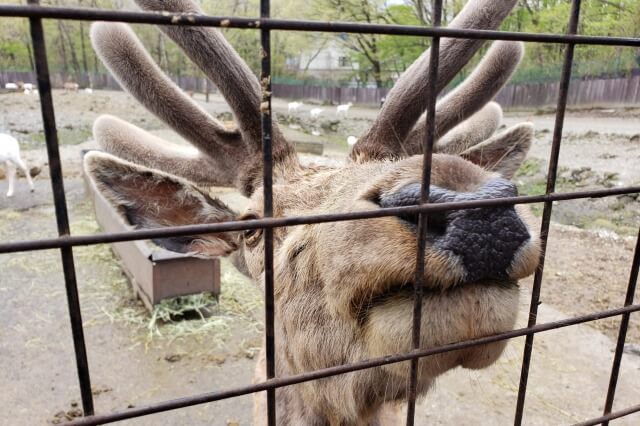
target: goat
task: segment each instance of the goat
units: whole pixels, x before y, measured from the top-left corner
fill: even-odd
[[[339,105],[337,106],[336,111],[336,116],[341,116],[341,115],[345,117],[347,116],[349,110],[353,104],[352,102],[348,102],[350,103]]]
[[[354,146],[357,142],[358,141],[357,137],[353,136],[348,136],[347,138],[347,142],[349,146]]]
[[[160,26],[218,88],[233,112],[237,126],[230,129],[204,111],[164,75],[127,24],[94,23],[91,30],[92,45],[105,65],[128,93],[197,148],[174,145],[116,117],[103,115],[94,122],[94,137],[104,151],[86,154],[83,165],[91,183],[134,228],[141,228],[263,218],[261,106],[265,95],[255,75],[216,28],[193,26]],[[410,214],[359,220],[274,228],[275,376],[283,377],[412,349],[413,283],[415,279],[417,215]],[[428,221],[420,347],[425,348],[512,330],[519,308],[517,280],[533,273],[539,261],[540,243],[525,205],[431,213]],[[275,119],[272,124],[273,217],[286,217],[330,212],[368,210],[419,204],[422,167],[429,57],[428,50],[398,79],[369,130],[358,138],[344,167],[306,166],[300,162],[292,142],[285,138]],[[522,42],[496,41],[468,79],[436,104],[435,135],[440,141],[451,131],[467,142],[443,146],[452,152],[442,153],[438,142],[432,159],[430,203],[516,196],[516,186],[509,181],[527,154],[534,134],[531,124],[519,124],[495,135],[497,108],[486,106],[513,73],[523,54]],[[407,397],[409,363],[397,363],[276,389],[277,424],[375,424],[394,415],[394,408]],[[155,239],[156,243],[173,251],[193,253],[203,257],[228,256],[262,288],[265,280],[263,229],[254,229]],[[419,363],[417,392],[424,396],[439,375],[458,366],[473,369],[488,367],[498,359],[507,343],[502,341],[422,358]],[[495,30],[518,0],[477,0],[469,2],[450,24],[452,28]],[[484,43],[480,40],[442,38],[436,91],[441,91]],[[251,201],[242,215],[199,188],[232,184]],[[144,10],[202,14],[200,7],[192,0],[135,0]],[[474,132],[475,114],[495,114],[482,131],[483,140],[461,137]],[[261,424],[265,419],[265,392],[255,395],[254,420]],[[256,380],[265,380],[264,352],[256,367]]]
[[[310,110],[310,116],[312,119],[316,119],[317,118],[323,113],[324,109],[318,108],[314,108]]]
[[[21,159],[19,143],[15,138],[8,134],[0,133],[0,163],[4,163],[6,166],[8,185],[7,197],[12,197],[14,193],[14,186],[16,174],[16,167],[19,167],[24,173],[30,187],[32,193],[34,190],[34,185],[29,171],[24,161]]]
[[[288,108],[288,114],[290,114],[293,112],[298,112],[299,108],[304,104],[301,102],[290,102],[287,104]]]
[[[33,91],[34,89],[34,85],[31,83],[24,83],[22,87],[24,90]]]
[[[15,83],[5,83],[5,89],[8,90],[15,91],[19,90],[19,86]]]
[[[88,87],[84,89],[84,92],[87,94],[93,94],[93,89],[89,87]]]

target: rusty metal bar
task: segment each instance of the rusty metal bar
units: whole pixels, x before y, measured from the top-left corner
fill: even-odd
[[[364,211],[272,218],[207,224],[189,225],[127,231],[114,233],[77,236],[64,236],[56,238],[40,239],[25,241],[14,241],[0,244],[0,254],[7,253],[37,250],[53,249],[65,247],[82,246],[97,244],[192,235],[204,233],[222,232],[263,228],[271,228],[340,221],[355,220],[411,214],[437,212],[448,210],[459,210],[486,207],[499,207],[520,204],[530,204],[542,202],[560,201],[584,198],[595,198],[636,193],[640,193],[640,185],[631,187],[615,188],[565,193],[561,193],[454,202],[387,208]]]
[[[583,422],[577,423],[572,426],[593,426],[599,424],[608,424],[609,421],[636,413],[640,411],[640,404],[615,412],[606,414],[597,418],[590,419]]]
[[[69,223],[60,156],[58,146],[58,142],[45,42],[42,21],[37,18],[29,18],[30,30],[34,52],[34,57],[43,123],[47,151],[58,232],[60,236],[70,236]],[[83,410],[85,414],[90,415],[94,413],[89,371],[76,278],[72,247],[60,247],[66,294],[73,340],[75,357]],[[28,5],[37,5],[40,0],[28,0]]]
[[[555,190],[560,148],[572,66],[573,61],[574,45],[570,43],[566,47],[558,98],[552,145],[547,178],[546,194],[552,194]],[[534,276],[534,282],[532,290],[528,323],[529,328],[536,324],[545,260],[548,234],[549,230],[553,203],[545,200],[543,212],[540,235],[541,251],[540,262]],[[530,366],[533,348],[534,333],[526,335],[524,350],[514,423],[515,426],[520,426],[522,422]],[[580,0],[572,0],[570,20],[567,32],[574,35],[577,31],[580,11]]]
[[[162,13],[80,8],[58,7],[32,7],[17,5],[0,5],[0,17],[24,17],[78,20],[93,20],[166,25],[207,26],[230,28],[256,29],[258,27],[271,30],[321,32],[382,34],[474,39],[519,41],[564,44],[568,43],[579,44],[640,47],[640,39],[631,37],[588,36],[531,33],[487,30],[441,28],[380,24],[369,24],[346,22],[329,22],[302,20],[247,18],[241,18],[230,16],[214,16],[171,13]]]
[[[426,135],[423,141],[423,162],[421,182],[421,194],[420,205],[428,204],[430,189],[433,147],[435,140],[435,109],[437,93],[435,86],[438,77],[437,73],[439,63],[440,37],[433,37],[430,49],[430,59],[427,78],[428,82],[426,117]],[[414,283],[414,298],[412,332],[412,346],[414,350],[419,349],[421,344],[421,326],[423,298],[423,291],[425,284],[425,272],[424,261],[426,249],[426,234],[428,223],[428,213],[420,213],[418,217],[418,225],[416,233],[417,242],[415,276]],[[417,394],[417,385],[419,370],[419,358],[413,358],[410,364],[410,371],[407,395],[407,405],[406,426],[413,426],[415,421],[415,405]],[[442,0],[433,0],[433,27],[439,27],[441,22],[442,6]]]
[[[152,404],[103,415],[97,415],[80,419],[66,423],[70,426],[93,425],[109,423],[122,420],[196,405],[263,391],[272,388],[277,388],[371,368],[410,360],[471,347],[523,336],[529,333],[538,333],[611,317],[628,313],[640,311],[640,303],[626,307],[597,312],[585,315],[514,330],[498,334],[444,345],[431,348],[416,350],[406,353],[390,355],[322,369],[286,377],[271,379],[261,383],[215,392],[211,392]]]
[[[626,335],[630,319],[630,314],[622,315],[610,378],[603,414],[605,416],[611,413],[615,395],[621,362],[623,354],[624,346],[626,339]],[[629,281],[625,298],[624,306],[629,306],[633,304],[637,284],[640,265],[640,230],[639,228],[631,269]],[[607,420],[603,422],[603,426],[607,426],[610,422]]]
[[[261,107],[263,162],[263,189],[264,217],[269,218],[273,216],[272,141],[271,74],[271,60],[270,29],[260,29],[262,50],[261,69],[261,77],[262,99]],[[265,339],[266,373],[267,380],[275,377],[275,339],[274,322],[275,310],[274,293],[273,228],[265,228],[264,233],[264,268],[265,316]],[[276,409],[275,388],[267,389],[267,422],[269,426],[276,426]],[[270,0],[260,0],[260,7],[261,19],[267,19],[270,15]]]

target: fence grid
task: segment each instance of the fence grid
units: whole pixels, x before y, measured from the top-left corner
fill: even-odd
[[[158,13],[38,6],[38,0],[29,0],[26,6],[0,5],[0,16],[29,18],[45,133],[59,237],[55,238],[0,243],[0,254],[32,250],[59,249],[61,253],[84,417],[68,423],[75,425],[97,425],[161,412],[267,390],[268,425],[276,425],[275,389],[281,387],[398,362],[411,361],[410,391],[408,395],[407,425],[413,425],[415,412],[416,369],[419,358],[526,335],[526,341],[514,425],[521,425],[524,408],[528,374],[535,334],[546,331],[616,316],[622,318],[603,415],[579,424],[608,424],[609,420],[640,412],[640,404],[615,412],[611,411],[630,313],[640,311],[640,305],[633,302],[640,263],[640,229],[637,238],[624,307],[536,325],[537,308],[544,266],[544,258],[553,201],[634,193],[640,193],[639,186],[582,192],[556,193],[555,186],[562,135],[562,128],[569,90],[574,46],[580,44],[640,47],[640,38],[581,36],[576,34],[580,10],[580,0],[572,0],[572,10],[567,34],[538,34],[481,30],[442,28],[438,26],[442,0],[434,0],[435,25],[431,27],[325,22],[271,19],[269,0],[261,0],[259,19]],[[262,114],[262,128],[264,184],[264,219],[203,225],[191,225],[86,236],[70,236],[61,166],[42,23],[42,19],[96,20],[169,25],[190,25],[260,29],[263,54],[262,64],[263,100],[267,106]],[[265,328],[267,364],[267,380],[257,384],[158,402],[150,405],[99,415],[94,414],[89,372],[75,272],[72,248],[76,246],[233,230],[257,229],[265,229]],[[295,217],[273,218],[270,60],[270,32],[275,30],[395,34],[431,37],[433,42],[429,87],[421,196],[421,205],[347,213],[336,213]],[[274,359],[273,228],[277,227],[397,215],[401,213],[419,213],[413,335],[413,350],[407,353],[391,355],[280,378],[275,377]],[[443,37],[495,40],[512,40],[566,44],[565,58],[557,102],[556,120],[545,195],[516,197],[436,204],[428,204],[434,134],[435,84],[439,39]],[[543,219],[540,232],[543,253],[534,281],[528,327],[484,337],[425,349],[419,348],[419,321],[422,286],[417,284],[425,279],[419,256],[425,245],[425,230],[430,212],[457,209],[506,206],[544,201]]]

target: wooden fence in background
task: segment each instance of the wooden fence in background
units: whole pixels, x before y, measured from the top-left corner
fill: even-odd
[[[640,75],[626,78],[579,80],[571,80],[568,101],[568,105],[627,104],[640,104]],[[340,104],[347,103],[379,105],[390,89],[382,88],[346,88],[277,84],[273,84],[274,96],[296,100],[314,100]],[[505,108],[519,108],[551,106],[556,104],[559,83],[549,83],[507,85],[497,96],[496,100]],[[81,88],[107,89],[120,90],[118,83],[108,74],[83,74],[77,78]],[[204,93],[206,89],[206,79],[197,77],[184,76],[172,78],[184,90]],[[35,74],[27,72],[0,72],[0,89],[8,82],[16,82],[35,83]],[[59,73],[51,73],[51,80],[54,88],[61,88],[69,78]],[[214,88],[210,85],[213,93]]]
[[[640,104],[640,75],[627,78],[579,80],[572,80],[569,85],[568,100],[568,105],[620,104]],[[557,101],[559,83],[552,83],[508,85],[496,96],[496,101],[505,108],[516,107],[537,107],[555,105]]]

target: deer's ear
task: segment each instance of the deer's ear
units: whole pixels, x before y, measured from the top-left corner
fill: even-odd
[[[166,226],[213,223],[234,220],[238,215],[219,200],[211,197],[190,183],[180,178],[128,162],[108,154],[93,151],[85,155],[84,164],[85,171],[90,178],[91,183],[120,214],[131,225],[136,228],[156,228]],[[153,239],[155,243],[169,250],[184,253],[192,253],[203,257],[224,256],[234,252],[238,247],[238,232],[233,232]]]
[[[485,141],[469,148],[460,154],[464,158],[482,167],[487,170],[498,172],[508,179],[511,179],[524,160],[531,146],[534,134],[533,125],[529,123],[521,123],[493,136]]]

